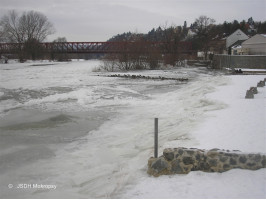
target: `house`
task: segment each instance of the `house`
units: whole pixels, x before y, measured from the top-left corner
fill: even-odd
[[[234,55],[248,55],[249,51],[247,48],[243,48],[241,44],[237,44],[231,47],[231,54]]]
[[[266,55],[266,34],[256,34],[256,35],[248,39],[242,43],[242,48],[248,49],[248,54],[251,55]]]
[[[243,48],[242,45],[234,45],[236,46],[232,46],[231,49],[231,54],[234,55],[248,55],[249,54],[249,50],[247,48]]]
[[[231,55],[248,55],[248,49],[242,47],[242,43],[245,41],[242,40],[240,40],[236,42],[230,47],[231,49]]]
[[[246,40],[250,38],[249,37],[239,29],[237,30],[229,36],[227,37],[226,42],[226,47],[228,51],[228,54],[231,54],[231,47],[239,44],[240,43],[241,43]]]

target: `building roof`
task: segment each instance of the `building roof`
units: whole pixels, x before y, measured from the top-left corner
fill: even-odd
[[[240,40],[240,41],[247,40],[249,37],[243,32],[239,29],[236,30],[236,31],[229,36],[227,37],[226,42],[226,47],[228,48],[232,46],[233,44],[234,46],[234,43]]]
[[[258,44],[266,44],[266,34],[256,34],[256,35],[243,42],[243,45]]]

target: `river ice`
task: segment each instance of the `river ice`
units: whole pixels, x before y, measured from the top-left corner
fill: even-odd
[[[207,98],[207,94],[214,92],[216,87],[227,85],[231,80],[220,73],[209,71],[204,68],[183,68],[147,71],[135,71],[127,73],[139,75],[159,76],[190,79],[187,83],[170,80],[152,80],[105,77],[112,72],[92,72],[101,64],[100,60],[63,63],[13,63],[0,65],[0,162],[0,193],[2,198],[119,198],[124,194],[125,186],[132,185],[147,176],[146,169],[148,158],[153,155],[153,121],[154,117],[159,117],[159,155],[165,146],[174,141],[175,145],[192,147],[199,145],[199,141],[190,133],[196,132],[198,126],[208,118],[208,112],[226,108],[227,104],[221,101]],[[16,188],[20,184],[33,184],[56,185],[56,189]]]

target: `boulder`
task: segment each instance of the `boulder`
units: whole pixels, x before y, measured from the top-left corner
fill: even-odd
[[[247,89],[245,98],[248,99],[253,99],[254,98],[254,94],[253,91],[249,90],[248,91]]]
[[[257,87],[264,87],[265,86],[265,82],[264,81],[260,81],[257,85]]]
[[[257,87],[250,87],[250,91],[254,94],[258,94],[258,92]]]

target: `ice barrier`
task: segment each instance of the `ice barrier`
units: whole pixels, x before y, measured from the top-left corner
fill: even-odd
[[[192,171],[217,172],[224,172],[234,168],[239,168],[243,169],[256,170],[262,168],[266,168],[266,155],[257,153],[258,154],[254,154],[248,153],[246,154],[235,150],[233,151],[216,149],[212,149],[208,151],[200,149],[190,148],[191,149],[181,147],[179,148],[170,148],[164,149],[162,157],[156,158],[150,158],[148,162],[148,173],[151,175],[156,176],[174,174],[186,174]]]

